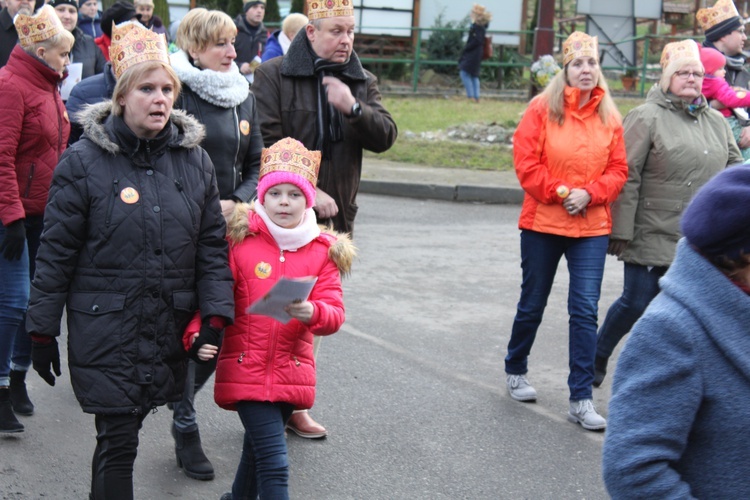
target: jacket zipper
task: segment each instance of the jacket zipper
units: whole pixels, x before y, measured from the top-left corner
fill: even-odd
[[[176,187],[182,196],[183,199],[188,208],[193,226],[196,226],[196,223],[194,211],[190,203],[181,183],[179,179],[174,180]]]
[[[105,220],[105,224],[108,228],[111,222],[111,217],[113,210],[115,199],[117,198],[119,190],[118,189],[119,180],[115,179],[113,182],[113,195],[110,200]]]
[[[55,96],[55,103],[57,112],[58,126],[58,147],[57,149],[58,159],[62,152],[62,127],[63,125],[59,106],[57,97],[59,94],[59,88],[56,84],[54,91]]]
[[[27,185],[26,189],[24,193],[24,198],[28,198],[30,195],[31,186],[35,170],[35,163],[32,163],[30,167],[30,168],[27,180]]]
[[[235,123],[235,128],[236,148],[233,165],[233,177],[232,181],[233,185],[232,190],[236,190],[237,186],[237,163],[239,155],[241,138],[239,128],[239,118],[237,112],[237,106],[233,110],[233,115]]]

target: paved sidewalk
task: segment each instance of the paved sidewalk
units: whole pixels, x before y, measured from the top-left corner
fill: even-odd
[[[520,204],[523,199],[523,193],[514,172],[481,171],[455,168],[442,168],[400,163],[380,159],[364,158],[362,177],[359,192],[372,194],[469,202],[479,202],[501,204]]]

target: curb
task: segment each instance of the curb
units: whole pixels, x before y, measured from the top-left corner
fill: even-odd
[[[359,192],[363,193],[411,198],[463,202],[479,202],[491,204],[522,204],[524,196],[522,189],[513,187],[462,185],[429,184],[389,181],[381,181],[362,179],[360,183]]]

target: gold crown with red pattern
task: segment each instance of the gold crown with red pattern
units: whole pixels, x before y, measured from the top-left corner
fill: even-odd
[[[45,5],[34,14],[30,16],[19,13],[14,20],[15,27],[18,34],[19,42],[22,47],[29,47],[36,43],[44,41],[64,31],[65,29],[53,7],[49,5]]]
[[[733,1],[734,0],[718,0],[713,7],[700,9],[696,14],[696,18],[704,32],[723,22],[736,17],[740,17],[739,13]]]
[[[119,39],[119,43],[110,46],[110,57],[116,78],[120,77],[126,70],[140,63],[151,61],[157,61],[169,66],[170,64],[166,39],[163,34],[159,34],[145,28],[139,24],[134,24],[127,28],[127,32]]]
[[[119,24],[113,24],[112,29],[111,42],[110,47],[114,45],[118,45],[122,40],[125,35],[129,32],[136,26],[140,26],[145,29],[146,28],[136,21],[126,21]],[[110,50],[110,56],[111,54],[111,48]]]
[[[294,139],[288,137],[278,141],[269,148],[263,148],[261,156],[261,165],[259,175],[259,180],[267,174],[274,172],[289,172],[298,175],[309,181],[313,187],[317,184],[317,180],[321,157],[321,151],[308,151],[302,143]]]
[[[354,12],[352,0],[307,0],[307,16],[310,21],[334,17],[353,16]]]
[[[575,31],[569,36],[563,44],[563,66],[567,65],[570,61],[580,57],[592,57],[596,60],[599,61],[598,50],[598,38],[589,35],[583,32]]]
[[[698,43],[691,39],[687,39],[677,42],[672,42],[665,45],[661,57],[660,62],[662,69],[666,69],[669,64],[675,61],[683,59],[690,59],[700,62],[700,53]]]

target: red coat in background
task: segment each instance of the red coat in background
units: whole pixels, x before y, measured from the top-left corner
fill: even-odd
[[[103,34],[94,40],[96,44],[102,52],[106,61],[110,61],[110,55],[109,50],[111,43],[111,39],[107,34]]]
[[[345,321],[341,276],[349,272],[355,249],[347,235],[325,232],[295,252],[281,251],[260,217],[246,205],[240,205],[229,225],[229,263],[234,277],[235,323],[226,327],[217,365],[214,393],[216,403],[224,409],[235,410],[237,401],[262,401],[290,403],[301,409],[310,408],[314,404],[316,379],[313,352],[313,335],[328,335],[336,332]],[[317,276],[317,281],[308,299],[315,307],[311,323],[306,325],[295,319],[285,324],[268,317],[247,313],[249,306],[264,296],[282,276],[289,278]],[[191,332],[198,332],[201,320],[197,318],[188,326],[184,339],[186,350],[190,347]]]
[[[7,63],[0,71],[0,154],[0,221],[5,226],[28,215],[40,215],[44,213],[53,172],[61,155],[66,147],[70,130],[70,123],[58,89],[61,76],[42,61],[26,53],[20,46],[16,44]]]

